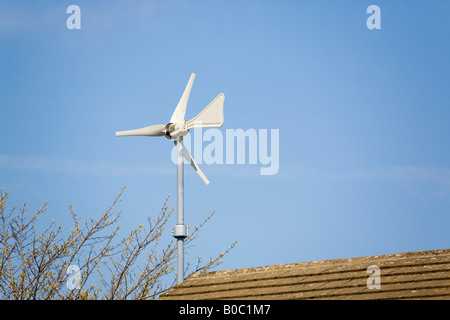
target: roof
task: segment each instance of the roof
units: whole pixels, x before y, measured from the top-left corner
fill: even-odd
[[[204,300],[227,299],[263,299],[267,300],[278,299],[286,300],[295,299],[439,299],[450,300],[450,249],[445,249],[353,258],[307,262],[241,269],[195,274],[160,297],[165,300],[186,299],[192,300],[199,299]],[[375,272],[370,266],[379,266],[379,273]],[[377,289],[377,275],[380,281]]]

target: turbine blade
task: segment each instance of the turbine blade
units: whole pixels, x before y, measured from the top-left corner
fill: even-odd
[[[164,134],[165,125],[152,125],[154,126],[150,126],[138,129],[124,131],[120,131],[116,132],[116,136],[163,136]]]
[[[182,142],[180,142],[174,141],[176,146],[177,143],[181,143],[184,158],[189,162],[194,169],[202,179],[205,183],[207,186],[210,182],[209,181],[201,170],[196,163]]]
[[[187,128],[189,129],[197,127],[220,127],[224,124],[223,107],[225,97],[223,93],[221,93],[212,101],[194,118],[188,121],[187,122]]]
[[[184,120],[186,109],[187,104],[191,89],[195,78],[195,74],[193,73],[192,73],[189,80],[187,85],[181,98],[170,120],[171,123],[175,123],[179,122],[184,121]]]

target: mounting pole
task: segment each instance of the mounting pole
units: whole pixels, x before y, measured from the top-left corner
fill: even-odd
[[[181,136],[177,138],[176,137],[175,142],[177,150],[177,224],[173,227],[172,232],[173,237],[177,238],[177,283],[179,284],[184,281],[184,240],[187,236],[187,227],[184,223],[184,171],[183,148],[182,144],[183,138]]]

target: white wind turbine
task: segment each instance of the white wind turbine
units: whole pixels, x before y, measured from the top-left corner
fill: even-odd
[[[187,227],[184,223],[184,176],[183,157],[187,160],[207,185],[209,181],[200,169],[188,151],[183,144],[183,136],[187,135],[190,129],[202,127],[222,127],[224,120],[223,113],[224,95],[222,92],[202,110],[197,116],[190,120],[185,120],[186,107],[191,89],[196,75],[192,73],[188,83],[178,104],[170,120],[166,125],[162,124],[154,125],[138,129],[116,132],[116,136],[164,136],[169,139],[173,139],[177,149],[177,224],[172,228],[172,234],[177,240],[178,257],[177,266],[177,282],[180,283],[184,281],[184,240],[187,236]]]

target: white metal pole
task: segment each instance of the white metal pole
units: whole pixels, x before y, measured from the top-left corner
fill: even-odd
[[[184,240],[187,235],[187,228],[184,224],[184,167],[183,154],[182,137],[178,137],[176,141],[177,153],[177,224],[174,229],[173,235],[177,240],[177,283],[179,284],[184,281]]]

